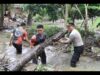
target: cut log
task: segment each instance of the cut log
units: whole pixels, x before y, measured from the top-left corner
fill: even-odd
[[[54,42],[55,42],[62,38],[63,36],[64,38],[64,35],[68,32],[60,32],[51,40]]]
[[[45,41],[45,42],[34,47],[33,49],[29,48],[30,49],[28,53],[26,53],[22,56],[18,58],[19,59],[15,61],[10,63],[10,65],[9,63],[7,67],[5,67],[9,70],[7,71],[21,71],[21,70],[24,66],[26,64],[34,57],[43,50],[44,50],[45,47],[52,43],[54,39],[58,40],[59,39],[63,36],[64,36],[66,32],[62,31],[59,32],[50,38]]]

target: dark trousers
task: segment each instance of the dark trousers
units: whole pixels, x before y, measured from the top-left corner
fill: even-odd
[[[18,44],[13,43],[13,45],[16,49],[17,54],[21,54],[22,52],[22,44],[18,45]]]
[[[41,50],[38,54],[33,57],[33,62],[34,64],[38,64],[38,59],[40,56],[42,64],[46,64],[46,55],[45,50]],[[42,43],[42,42],[38,40],[37,44],[36,42],[34,46],[38,45],[38,44]],[[42,39],[42,41],[43,41],[43,40]]]
[[[76,64],[79,60],[80,56],[83,52],[84,48],[84,46],[77,46],[79,47],[74,47],[74,53],[71,60],[71,64],[76,65]]]
[[[42,58],[41,59],[42,64],[46,64],[46,54],[44,50],[43,49],[40,53],[33,57],[33,62],[34,64],[38,64],[38,57]]]

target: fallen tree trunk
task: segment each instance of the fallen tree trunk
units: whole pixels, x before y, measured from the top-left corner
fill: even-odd
[[[64,37],[64,35],[68,32],[60,32],[51,40],[54,42],[58,41],[60,38]]]
[[[19,59],[7,65],[9,66],[5,67],[9,70],[7,71],[20,71],[23,67],[25,64],[26,64],[34,57],[43,50],[44,50],[45,47],[52,43],[54,39],[58,40],[59,39],[63,36],[64,36],[66,32],[62,31],[59,32],[50,38],[45,41],[45,42],[34,47],[33,49],[29,50],[29,52],[25,54],[20,58],[17,58]]]

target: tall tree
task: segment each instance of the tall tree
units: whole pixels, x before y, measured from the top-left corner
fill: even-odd
[[[69,5],[71,4],[65,4],[65,26],[68,22],[69,14],[69,10],[71,6]]]
[[[3,24],[4,18],[4,4],[0,4],[1,11],[0,12],[0,28],[3,28]]]
[[[23,5],[23,7],[24,11],[28,11],[28,12],[27,25],[32,25],[32,20],[33,14],[35,16],[38,12],[39,14],[40,6],[37,4],[27,4]]]
[[[46,15],[50,16],[49,17],[49,20],[54,21],[58,19],[59,18],[64,18],[65,16],[65,8],[64,4],[25,4],[24,7],[24,9],[28,9],[24,11],[30,10],[29,9],[29,7],[32,7],[30,11],[32,11],[33,15],[34,17],[36,13],[37,14],[38,14],[43,17]]]
[[[27,21],[27,25],[32,25],[32,12],[33,11],[29,10]]]
[[[85,8],[85,22],[84,26],[86,33],[88,30],[88,26],[87,28],[88,24],[88,4],[84,4]]]

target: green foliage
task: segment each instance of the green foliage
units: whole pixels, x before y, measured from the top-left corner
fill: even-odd
[[[35,14],[37,15],[33,17],[34,20],[38,22],[41,22],[42,20],[42,16],[38,15],[40,14]]]
[[[72,18],[68,18],[68,23],[73,23],[73,22]]]
[[[53,21],[58,19],[59,18],[64,18],[64,5],[62,4],[23,4],[23,6],[22,6],[24,11],[27,11],[28,10],[33,12],[33,16],[34,15],[38,14],[43,17],[46,15],[50,16],[49,17],[49,20]]]
[[[39,4],[23,4],[23,6],[22,6],[24,11],[30,10],[28,11],[33,13],[31,14],[34,15],[35,15],[39,13],[41,8]]]
[[[90,18],[96,16],[100,16],[100,12],[99,14],[100,10],[100,4],[88,4],[88,15]],[[70,17],[76,16],[75,17],[75,18],[80,19],[81,19],[81,15],[80,17],[79,13],[75,7],[76,6],[71,7],[74,9],[71,10]],[[84,4],[78,4],[78,8],[79,8],[83,16],[85,16],[85,9]]]
[[[97,27],[97,26],[100,22],[100,17],[96,17],[94,21],[92,26],[90,28],[91,31],[95,30]]]
[[[45,65],[37,65],[36,69],[34,70],[37,71],[47,71],[47,69],[43,66]]]
[[[77,28],[79,32],[80,32],[82,37],[92,35],[90,36],[94,36],[95,32],[93,31],[88,31],[86,36],[85,33],[86,31],[80,28]]]
[[[59,28],[56,26],[50,26],[46,25],[45,26],[44,25],[45,31],[48,37],[51,37],[52,36],[61,30],[61,28]]]
[[[61,30],[62,29],[56,26],[44,25],[44,27],[45,33],[46,33],[48,38],[52,36]],[[36,26],[38,25],[32,25],[32,27],[28,30],[29,34],[29,37],[30,39],[32,35],[37,33],[36,30]]]
[[[50,16],[46,15],[41,19],[44,21],[49,21],[49,17]]]
[[[33,71],[54,71],[54,68],[50,65],[46,65],[41,64],[37,65],[36,69]]]

